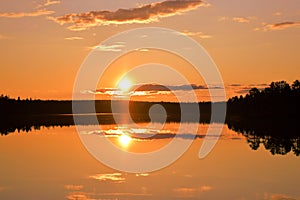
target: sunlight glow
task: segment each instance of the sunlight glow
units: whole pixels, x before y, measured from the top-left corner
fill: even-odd
[[[131,137],[125,134],[123,134],[119,136],[119,140],[120,144],[124,147],[127,147],[130,143],[132,139]]]
[[[128,79],[125,78],[121,80],[118,84],[118,88],[122,90],[123,91],[127,91],[131,88],[132,84],[131,83]]]

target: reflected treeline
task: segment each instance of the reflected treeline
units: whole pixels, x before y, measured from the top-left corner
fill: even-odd
[[[277,154],[281,155],[285,155],[292,151],[298,157],[300,153],[300,131],[299,120],[295,119],[281,120],[277,119],[270,120],[266,119],[264,120],[260,119],[256,120],[240,120],[231,120],[226,122],[229,129],[233,130],[244,135],[247,139],[247,141],[251,149],[256,150],[263,146],[266,150],[270,151],[273,155]]]
[[[273,155],[277,154],[284,155],[292,151],[295,155],[299,156],[300,152],[300,126],[298,125],[299,121],[295,120],[252,120],[233,119],[225,121],[230,130],[243,134],[246,137],[250,147],[256,151],[259,147],[264,146],[266,150],[269,150]],[[33,115],[26,118],[22,117],[16,118],[2,118],[0,126],[0,135],[6,135],[18,131],[29,132],[34,130],[38,130],[42,127],[61,127],[74,125],[73,116],[71,115],[50,115],[46,116],[38,115]],[[108,114],[100,114],[96,116],[96,120],[101,124],[114,124],[115,120],[112,114],[106,113]],[[93,125],[96,123],[91,123],[94,119],[94,117],[90,115],[78,115],[78,125]],[[142,114],[137,114],[132,116],[136,123],[143,123],[150,122],[150,117]],[[176,118],[176,116],[170,116],[166,122],[180,122],[180,119]],[[171,136],[162,134],[157,134],[154,139],[164,139]],[[116,114],[115,118],[126,120],[128,116],[121,114]],[[190,139],[189,135],[183,135],[183,139]],[[207,120],[199,121],[204,124],[209,123]],[[201,138],[205,136],[200,135],[196,138]]]

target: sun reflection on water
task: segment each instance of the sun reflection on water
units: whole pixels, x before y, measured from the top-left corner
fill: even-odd
[[[129,135],[125,134],[123,134],[118,137],[119,141],[119,143],[123,146],[121,147],[126,147],[131,143],[132,139]]]

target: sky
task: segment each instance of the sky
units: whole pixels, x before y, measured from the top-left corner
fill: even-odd
[[[285,80],[290,83],[296,79],[300,79],[300,0],[263,0],[241,1],[237,0],[219,1],[211,0],[205,1],[193,0],[195,1],[116,0],[112,1],[102,0],[1,0],[0,5],[0,93],[6,94],[12,97],[50,99],[71,99],[74,82],[78,71],[90,52],[102,42],[114,35],[134,28],[157,27],[172,29],[187,35],[204,47],[216,64],[223,79],[228,97],[239,94],[243,94],[252,86],[263,87],[272,81]],[[131,68],[136,64],[143,64],[151,62],[151,58],[162,64],[167,64],[172,67],[179,64],[184,70],[187,65],[184,60],[165,52],[146,52],[132,53],[118,59],[109,67],[110,71],[100,84],[98,88],[114,88],[122,75],[120,67],[127,65]],[[157,82],[170,86],[179,86],[184,84],[175,77],[169,75],[169,70],[154,67],[146,72],[138,71],[131,78],[132,84],[151,83]],[[201,78],[194,78],[192,71],[186,70],[189,82],[196,85],[206,85]],[[107,47],[102,51],[115,51],[115,47]]]

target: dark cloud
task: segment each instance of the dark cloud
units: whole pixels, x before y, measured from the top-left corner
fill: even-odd
[[[239,87],[243,85],[239,84],[231,84],[228,86],[235,87]]]
[[[287,22],[283,22],[279,23],[269,24],[265,25],[262,29],[264,31],[280,30],[283,30],[287,28],[298,26],[300,25],[300,22],[296,22],[288,21]]]
[[[169,0],[166,1],[144,5],[136,8],[126,9],[119,9],[115,11],[108,11],[104,10],[100,11],[92,11],[84,13],[74,13],[68,14],[51,19],[60,24],[73,24],[67,28],[75,31],[84,30],[90,27],[113,24],[120,24],[143,23],[148,23],[154,21],[158,21],[160,18],[172,16],[191,10],[195,9],[202,5],[206,5],[200,0]]]
[[[157,84],[146,84],[142,85],[137,85],[132,88],[132,90],[137,91],[177,91],[181,90],[188,91],[200,89],[207,89],[207,87],[200,85],[190,84],[192,85],[188,85],[170,86],[165,86]]]

